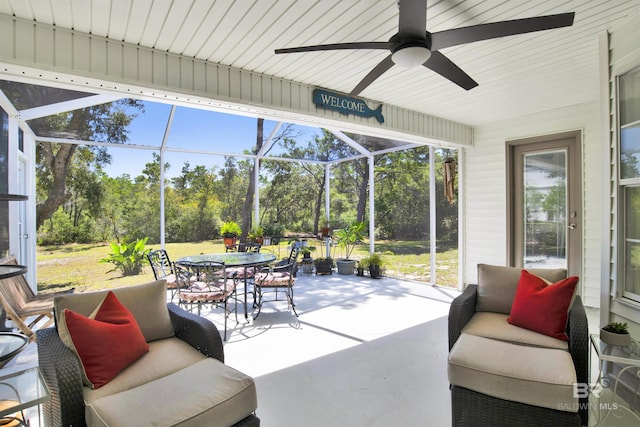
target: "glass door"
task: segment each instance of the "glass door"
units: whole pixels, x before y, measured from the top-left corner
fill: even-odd
[[[539,267],[550,268],[567,268],[567,230],[577,226],[572,223],[567,224],[567,179],[566,150],[553,150],[536,153],[524,154],[523,159],[524,208],[523,212],[523,237],[521,242],[522,264],[525,268]]]
[[[511,146],[510,166],[511,170],[510,251],[511,265],[526,268],[565,268],[574,274],[579,274],[581,262],[581,186],[578,147],[579,133],[571,137],[551,137],[544,141],[523,141]]]

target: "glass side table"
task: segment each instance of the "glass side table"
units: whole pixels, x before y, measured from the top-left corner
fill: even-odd
[[[31,407],[38,406],[50,399],[50,393],[38,367],[33,367],[28,369],[11,373],[0,377],[0,425],[19,425],[28,426],[29,422],[25,417],[24,410]]]
[[[635,370],[635,375],[640,377],[640,343],[632,337],[630,345],[625,347],[609,345],[601,340],[599,334],[590,334],[591,349],[594,350],[599,361],[598,372],[598,376],[595,384],[591,388],[592,393],[599,401],[600,395],[600,391],[604,388],[610,388],[612,393],[611,402],[602,404],[598,401],[598,408],[600,413],[604,407],[607,413],[603,418],[599,416],[597,425],[603,422],[613,410],[624,410],[628,411],[634,422],[640,423],[640,415],[631,409],[613,403],[613,398],[616,394],[619,382],[622,374],[630,370]],[[609,387],[609,383],[608,379],[603,377],[604,366],[607,362],[620,365],[620,370],[615,376],[613,388]],[[640,390],[636,389],[634,395],[634,399],[640,399]]]
[[[0,368],[1,368],[23,349],[27,344],[29,340],[27,337],[21,334],[6,332],[0,332]]]

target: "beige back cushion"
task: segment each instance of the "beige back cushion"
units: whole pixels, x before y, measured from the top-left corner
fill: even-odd
[[[134,316],[147,342],[174,336],[173,328],[167,307],[166,286],[164,279],[144,284],[113,289],[114,293],[118,299]],[[56,315],[56,324],[60,327],[63,322],[61,322],[61,314],[65,308],[88,317],[92,314],[98,305],[102,302],[108,290],[94,292],[80,293],[59,296],[54,299],[54,307]]]
[[[485,264],[478,264],[478,291],[476,311],[491,312],[509,314],[511,310],[512,305],[522,269],[517,267],[498,266]],[[527,268],[526,270],[552,283],[555,283],[567,277],[567,273],[566,269],[531,269]]]

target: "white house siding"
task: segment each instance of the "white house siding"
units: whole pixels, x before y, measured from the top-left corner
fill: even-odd
[[[605,112],[606,122],[610,123],[611,129],[607,134],[609,138],[608,144],[610,156],[609,161],[611,166],[609,183],[610,187],[609,199],[610,213],[610,234],[610,241],[606,242],[609,248],[608,258],[609,262],[608,280],[602,280],[602,297],[610,309],[605,315],[602,323],[611,320],[628,322],[631,333],[636,337],[640,332],[640,309],[639,304],[620,298],[622,291],[617,279],[620,267],[617,261],[624,255],[617,247],[618,232],[617,199],[618,184],[617,175],[618,154],[617,145],[616,89],[615,80],[616,76],[640,65],[640,15],[636,15],[621,25],[609,31],[609,37],[604,39],[604,44],[609,43],[604,48],[608,55],[608,67],[602,67],[609,71],[609,75],[602,76],[602,85],[608,89],[609,111]]]
[[[506,141],[576,130],[582,131],[583,215],[582,219],[583,235],[583,256],[580,292],[586,305],[599,308],[602,211],[601,206],[602,184],[602,160],[599,104],[595,102],[479,126],[474,129],[474,147],[465,148],[466,167],[464,173],[466,201],[464,214],[465,228],[464,240],[465,254],[464,283],[477,283],[477,263],[506,265],[508,258],[507,250]]]

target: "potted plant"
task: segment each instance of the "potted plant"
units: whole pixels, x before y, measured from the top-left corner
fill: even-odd
[[[300,253],[302,253],[303,257],[303,259],[310,259],[312,251],[315,251],[316,248],[313,246],[302,246],[300,249]]]
[[[331,234],[331,228],[329,222],[328,220],[323,227],[322,226],[320,230],[321,232],[321,236],[324,238],[329,237]]]
[[[243,232],[240,227],[236,222],[232,221],[228,221],[224,222],[220,230],[223,237],[225,246],[229,247],[235,245],[237,237]]]
[[[279,238],[282,235],[283,231],[282,227],[277,224],[265,224],[263,227],[264,234],[263,241],[263,245],[279,244]]]
[[[256,243],[262,245],[263,243],[264,232],[262,227],[261,226],[257,226],[252,229],[249,234],[248,237]]]
[[[371,278],[381,278],[381,268],[384,262],[382,258],[381,254],[373,252],[367,257],[360,261],[368,268]]]
[[[619,346],[630,346],[630,335],[628,331],[628,327],[627,323],[613,322],[601,328],[600,333],[600,339],[604,342],[610,345]]]
[[[365,269],[368,269],[368,262],[367,257],[364,258],[358,261],[356,268],[356,275],[362,277],[364,277],[364,273]]]
[[[316,275],[332,274],[332,269],[334,265],[334,260],[329,257],[325,258],[316,258],[313,262],[316,269]]]
[[[350,258],[353,251],[358,243],[363,240],[364,237],[363,232],[365,228],[365,223],[356,221],[347,227],[339,230],[335,231],[334,236],[337,240],[337,245],[343,249],[345,254],[345,258],[336,260],[336,266],[337,264],[339,274],[354,274],[356,261]]]

